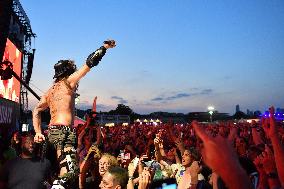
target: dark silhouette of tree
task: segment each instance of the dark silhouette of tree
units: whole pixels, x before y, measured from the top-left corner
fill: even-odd
[[[117,108],[115,110],[116,113],[120,115],[130,115],[134,112],[133,111],[130,107],[123,104],[118,104]]]
[[[247,116],[244,112],[240,111],[237,111],[233,116],[234,119],[243,119],[241,118],[245,119],[248,118],[248,114]]]

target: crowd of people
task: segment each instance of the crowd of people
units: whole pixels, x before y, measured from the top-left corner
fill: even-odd
[[[178,189],[199,188],[239,188],[265,189],[270,188],[284,188],[284,130],[283,123],[274,121],[274,107],[270,107],[270,118],[264,118],[258,122],[235,122],[231,121],[211,123],[199,123],[195,121],[185,124],[162,123],[158,125],[149,125],[136,123],[125,126],[119,125],[112,127],[103,127],[96,123],[94,114],[86,115],[86,123],[77,127],[76,134],[78,138],[76,152],[79,165],[79,174],[69,186],[71,188],[118,188],[125,188],[130,189],[137,188],[142,189],[153,188],[163,183],[176,184]],[[29,188],[47,188],[60,169],[56,161],[52,159],[49,151],[45,152],[41,149],[46,146],[33,143],[31,133],[25,133],[20,136],[16,131],[11,139],[11,143],[4,156],[8,159],[1,167],[0,188],[16,188],[19,181]],[[28,168],[34,174],[29,174]]]
[[[55,189],[71,189],[75,188],[84,189],[90,188],[117,189],[149,189],[153,188],[204,189],[210,188],[217,189],[229,188],[234,189],[271,189],[284,188],[284,130],[283,123],[276,122],[274,116],[274,108],[270,107],[270,116],[250,123],[232,121],[209,123],[200,123],[192,121],[185,125],[174,124],[170,122],[157,125],[133,124],[127,126],[117,125],[113,127],[103,127],[96,122],[96,97],[94,102],[93,111],[86,116],[86,123],[75,128],[73,126],[75,99],[78,83],[93,67],[98,65],[107,50],[116,46],[115,40],[106,40],[101,47],[89,55],[84,65],[79,70],[72,60],[60,60],[54,66],[55,72],[54,83],[50,88],[41,98],[33,112],[33,132],[25,133],[14,132],[10,145],[0,144],[0,188],[17,189],[38,189],[42,188]],[[42,130],[41,123],[41,112],[48,108],[50,109],[51,119],[47,130]]]

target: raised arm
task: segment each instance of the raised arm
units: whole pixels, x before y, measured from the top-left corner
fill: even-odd
[[[97,102],[96,104],[97,100],[97,96],[94,98],[92,110],[94,112],[96,112],[96,106]]]
[[[34,138],[35,142],[41,142],[46,139],[45,138],[43,134],[42,135],[41,126],[41,112],[49,107],[47,101],[46,96],[42,96],[39,102],[35,108],[34,107],[33,116],[33,123],[34,129],[36,133],[35,137]]]
[[[103,46],[102,46],[94,52],[89,55],[87,59],[85,64],[78,70],[69,76],[67,80],[72,88],[75,88],[79,80],[83,77],[89,72],[91,68],[98,65],[102,58],[105,54],[107,49],[115,47],[116,45],[114,40],[107,40],[109,41],[105,41]]]
[[[203,142],[202,156],[205,163],[215,172],[223,179],[227,186],[231,189],[238,189],[242,188],[247,189],[251,189],[252,187],[249,178],[246,173],[244,169],[242,168],[231,144],[228,140],[220,136],[215,137],[215,138],[207,134],[205,130],[195,121],[193,121],[192,124],[195,131],[197,135]]]
[[[284,149],[280,141],[277,126],[275,121],[274,112],[275,114],[273,105],[272,107],[269,108],[270,114],[269,123],[270,121],[270,127],[267,126],[265,130],[269,137],[270,137],[272,144],[275,156],[275,160],[278,174],[278,177],[280,180],[282,187],[284,186]]]

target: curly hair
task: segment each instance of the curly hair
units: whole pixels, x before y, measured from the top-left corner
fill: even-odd
[[[116,157],[108,153],[104,153],[101,157],[102,158],[106,158],[108,161],[111,167],[112,166],[118,166],[119,165]]]

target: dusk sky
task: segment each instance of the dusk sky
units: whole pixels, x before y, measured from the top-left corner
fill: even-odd
[[[111,38],[117,40],[117,47],[108,51],[98,66],[93,68],[87,76],[80,81],[79,86],[80,101],[77,108],[90,108],[95,96],[98,96],[98,111],[108,111],[116,108],[117,104],[122,103],[130,107],[135,112],[143,114],[158,111],[178,112],[185,113],[196,111],[206,111],[209,105],[213,105],[217,111],[233,114],[238,103],[243,112],[247,109],[264,111],[271,105],[284,108],[284,0],[231,0],[227,1],[215,0],[102,0],[47,0],[20,0],[20,1],[30,20],[33,31],[37,36],[32,45],[36,50],[33,71],[30,86],[41,96],[52,85],[54,72],[53,67],[56,62],[61,59],[74,59],[78,67],[83,65],[88,55],[102,45],[105,39]],[[31,94],[28,99],[31,110],[37,101]]]

